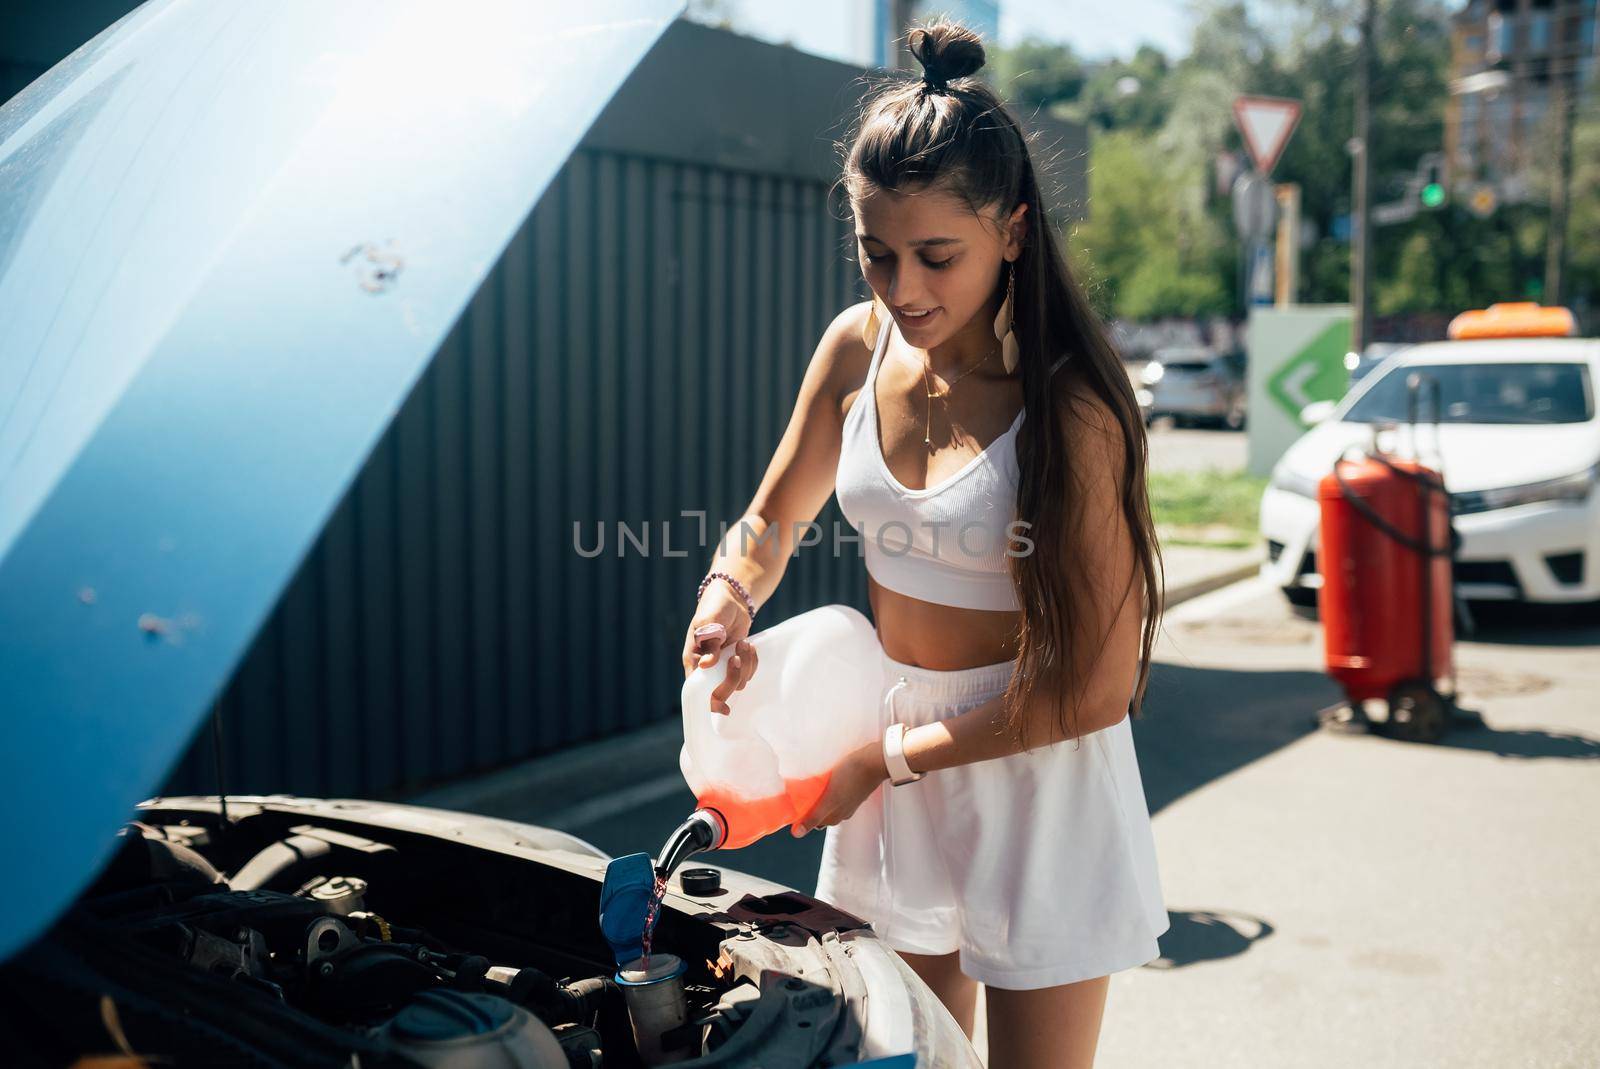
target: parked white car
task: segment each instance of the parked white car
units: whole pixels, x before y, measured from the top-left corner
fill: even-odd
[[[1372,445],[1408,454],[1413,447],[1407,420],[1409,373],[1417,370],[1437,381],[1441,397],[1437,440],[1431,422],[1431,405],[1424,399],[1416,444],[1424,460],[1439,463],[1452,498],[1453,524],[1460,538],[1454,572],[1458,590],[1466,599],[1578,602],[1600,600],[1600,425],[1595,392],[1600,380],[1600,340],[1570,338],[1524,337],[1426,343],[1395,354],[1352,390],[1327,417],[1293,445],[1276,465],[1261,504],[1260,525],[1269,555],[1261,574],[1279,585],[1292,602],[1309,604],[1322,583],[1316,561],[1320,512],[1316,497],[1318,484],[1347,449]]]

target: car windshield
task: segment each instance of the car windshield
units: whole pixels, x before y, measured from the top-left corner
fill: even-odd
[[[1197,373],[1209,370],[1209,363],[1197,361],[1163,361],[1162,366],[1169,372],[1180,372]]]
[[[1579,363],[1475,363],[1393,367],[1360,396],[1341,419],[1346,422],[1364,423],[1405,422],[1408,416],[1407,378],[1413,370],[1437,381],[1440,398],[1439,422],[1471,424],[1551,424],[1584,422],[1594,417],[1594,404],[1587,365]],[[1425,384],[1419,403],[1419,419],[1432,420],[1430,393]]]

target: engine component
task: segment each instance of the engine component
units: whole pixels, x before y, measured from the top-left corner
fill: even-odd
[[[307,929],[305,944],[305,981],[317,1004],[334,1014],[360,1020],[373,1020],[436,986],[458,961],[487,963],[481,958],[435,954],[422,945],[387,943],[359,938],[339,918],[324,916],[314,921]],[[481,991],[481,972],[475,979],[469,975],[464,983],[453,984],[460,991]]]
[[[616,979],[625,996],[637,1049],[646,1066],[654,1066],[685,1060],[696,1055],[698,1044],[680,1030],[688,1018],[684,980],[686,964],[674,954],[654,953],[647,959],[636,959],[618,972]]]
[[[306,932],[305,962],[308,969],[314,970],[325,959],[330,959],[361,944],[360,938],[343,923],[331,917],[321,917],[312,922]]]
[[[394,1049],[429,1069],[568,1069],[570,1063],[566,1052],[552,1031],[530,1013],[497,996],[438,990],[422,993],[375,1034],[387,1039]]]
[[[177,930],[185,939],[187,944],[185,956],[190,964],[208,973],[231,979],[252,978],[265,979],[269,951],[265,938],[260,932],[247,928],[240,928],[231,939],[185,925],[178,925]]]
[[[759,1008],[762,995],[759,986],[748,981],[742,981],[724,992],[709,1014],[711,1019],[705,1045],[710,1050],[715,1050],[731,1039],[750,1016]]]
[[[356,877],[336,876],[327,878],[318,877],[301,888],[300,893],[327,907],[329,912],[342,916],[365,910],[366,881]]]
[[[90,894],[97,896],[163,883],[193,886],[221,885],[223,877],[212,864],[183,841],[181,835],[166,835],[166,829],[154,828],[140,822],[131,822],[119,831],[117,848],[95,882]]]
[[[564,1024],[555,1028],[554,1032],[567,1056],[569,1064],[574,1069],[601,1069],[603,1062],[602,1040],[599,1032],[593,1028],[575,1024]]]
[[[486,978],[504,985],[504,995],[515,1003],[530,1009],[545,1022],[553,1026],[592,1020],[601,1009],[606,996],[608,981],[603,977],[587,978],[564,985],[537,968],[525,967],[519,969],[502,966],[493,966],[487,970]]]
[[[369,837],[341,808],[328,827],[303,823],[301,815],[260,817],[254,826],[236,820],[227,842],[195,863],[185,853],[206,829],[154,824],[123,844],[125,866],[95,886],[51,937],[71,950],[57,959],[29,959],[58,986],[65,978],[91,994],[110,992],[137,1045],[155,1038],[182,1064],[218,1061],[217,1042],[234,1042],[241,1063],[254,1051],[277,1063],[341,1069],[358,1056],[361,1065],[534,1066],[666,1065],[704,1056],[709,1064],[795,1069],[809,1064],[854,1064],[859,1035],[840,1014],[847,991],[827,980],[839,971],[804,932],[833,931],[835,921],[793,896],[743,894],[738,874],[678,868],[690,893],[721,883],[728,908],[697,921],[691,912],[669,910],[648,970],[592,930],[592,871],[576,874],[452,842],[436,845],[396,831],[393,845]],[[85,1053],[74,1037],[100,1035],[92,1004],[72,1004],[73,1026],[61,1030],[59,1065]],[[13,996],[4,1024],[39,1011]],[[641,854],[642,891],[649,897],[655,876],[650,858]],[[807,976],[804,990],[790,990],[786,978]],[[634,911],[631,938],[641,943],[642,924]],[[778,938],[780,917],[796,933]]]
[[[329,858],[361,859],[369,863],[395,856],[394,846],[344,832],[308,825],[300,825],[291,829],[292,835],[263,849],[229,877],[228,883],[234,890],[249,890],[274,886],[301,886],[320,870],[330,869]]]
[[[366,937],[379,939],[383,942],[393,942],[393,928],[384,918],[377,914],[369,911],[355,911],[347,915],[347,919],[356,925],[359,932]]]

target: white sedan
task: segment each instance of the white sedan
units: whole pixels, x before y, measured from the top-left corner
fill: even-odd
[[[1507,338],[1426,343],[1394,355],[1350,391],[1324,420],[1298,440],[1277,463],[1261,504],[1260,525],[1269,556],[1261,571],[1295,603],[1310,604],[1321,581],[1316,562],[1320,513],[1316,495],[1319,482],[1348,449],[1373,445],[1408,456],[1417,448],[1424,462],[1441,465],[1460,542],[1453,571],[1459,593],[1468,599],[1579,602],[1600,600],[1600,429],[1595,391],[1600,381],[1600,340],[1569,338]],[[1407,378],[1415,370],[1438,382],[1441,408],[1436,440],[1426,393],[1414,445],[1409,427]]]

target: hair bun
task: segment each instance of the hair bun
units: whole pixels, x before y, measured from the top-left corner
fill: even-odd
[[[965,26],[947,19],[941,19],[931,25],[911,29],[907,39],[909,50],[922,66],[924,80],[932,84],[942,86],[953,80],[971,75],[984,66],[985,54],[981,38],[976,32]]]

